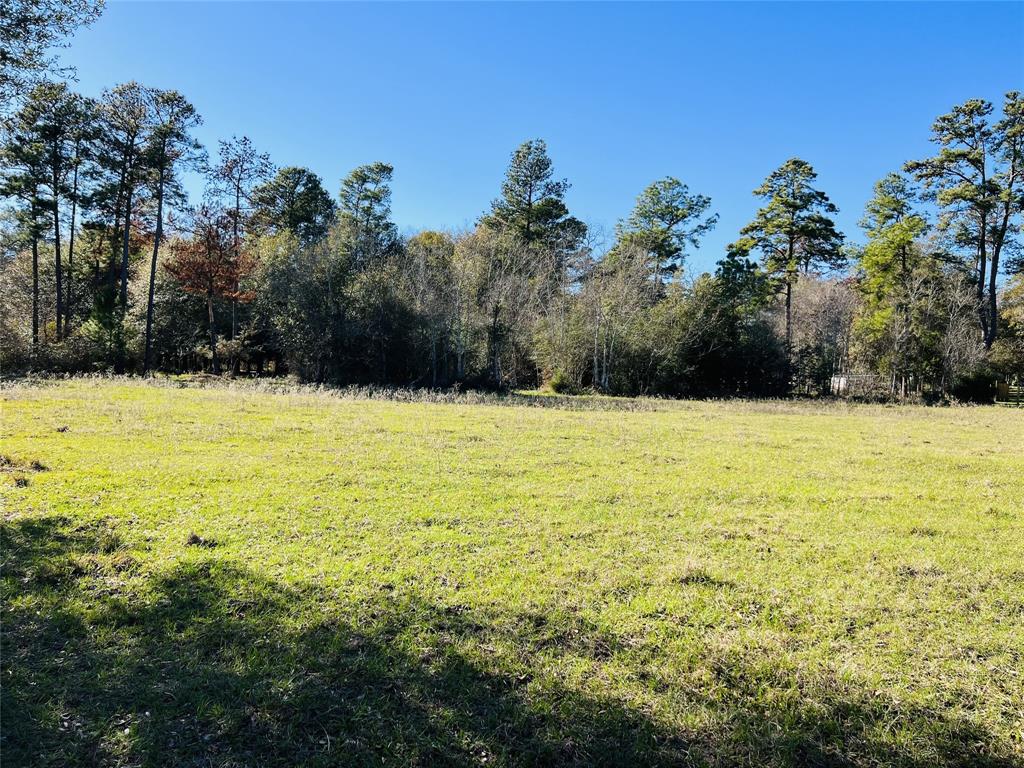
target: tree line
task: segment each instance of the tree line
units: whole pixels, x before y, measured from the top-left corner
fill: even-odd
[[[1018,236],[1024,201],[1024,108],[1019,92],[1008,93],[1000,109],[983,100],[968,100],[937,119],[931,129],[935,152],[878,180],[862,221],[864,244],[853,244],[835,227],[836,206],[819,186],[812,166],[800,158],[788,159],[752,192],[761,206],[708,274],[687,271],[686,260],[718,222],[711,200],[670,175],[651,183],[608,237],[590,229],[565,206],[569,182],[557,175],[543,139],[528,140],[512,153],[503,184],[485,213],[466,231],[425,231],[402,237],[391,217],[392,167],[382,161],[353,169],[334,193],[307,167],[278,167],[246,137],[232,137],[209,154],[194,137],[202,117],[181,93],[128,82],[87,99],[39,62],[0,74],[12,95],[4,100],[0,187],[4,199],[0,270],[0,367],[4,372],[57,371],[288,373],[310,382],[440,387],[534,387],[622,394],[696,395],[861,394],[892,396],[984,393],[992,381],[1024,379],[1024,268]],[[207,183],[200,203],[190,204],[181,182],[186,173],[200,173]]]

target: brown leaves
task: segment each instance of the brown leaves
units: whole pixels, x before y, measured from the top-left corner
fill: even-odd
[[[171,243],[171,258],[165,265],[166,270],[179,281],[186,292],[207,297],[217,297],[245,302],[254,299],[254,292],[240,290],[239,284],[256,266],[256,259],[242,247],[235,237],[233,220],[227,213],[215,211],[203,205],[195,215],[192,237]]]

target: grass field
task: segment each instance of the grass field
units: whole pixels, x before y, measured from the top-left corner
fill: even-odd
[[[0,390],[3,522],[2,762],[4,766],[182,766],[343,765],[1024,766],[1024,409],[845,406],[833,404],[558,401],[528,408],[529,399],[472,403],[399,402],[237,388],[184,389],[135,383],[84,380]]]

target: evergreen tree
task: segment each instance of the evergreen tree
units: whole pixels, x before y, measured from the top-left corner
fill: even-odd
[[[943,274],[941,253],[937,253],[921,240],[929,228],[924,216],[915,210],[916,191],[906,177],[892,172],[876,184],[874,197],[867,203],[865,216],[861,223],[868,237],[867,245],[857,251],[858,289],[862,302],[854,327],[854,340],[858,356],[868,362],[877,373],[888,378],[892,393],[904,396],[941,372],[940,352],[937,343],[941,335],[942,316],[939,310],[940,298],[949,291],[947,275]]]
[[[156,206],[156,217],[148,284],[143,372],[149,372],[152,361],[152,337],[156,273],[160,246],[162,241],[165,199],[181,200],[185,197],[180,185],[180,171],[189,166],[194,167],[204,158],[201,146],[189,132],[203,122],[190,103],[176,91],[150,90],[148,94],[153,117],[153,126],[146,149],[146,165],[150,172],[150,182]]]
[[[112,200],[113,226],[112,231],[113,239],[111,281],[117,295],[117,306],[122,316],[127,309],[132,227],[135,222],[134,216],[149,173],[147,149],[154,126],[151,95],[147,88],[135,82],[129,82],[104,92],[101,102],[101,143],[99,162],[109,179],[102,193]]]
[[[31,249],[32,268],[31,331],[32,357],[37,357],[39,350],[40,310],[39,271],[39,243],[43,236],[46,225],[46,215],[50,202],[46,198],[43,191],[48,177],[45,146],[36,135],[35,111],[30,108],[22,109],[5,127],[4,139],[0,152],[0,195],[16,202],[16,221]]]
[[[324,239],[335,216],[335,203],[323,186],[321,178],[307,168],[287,167],[279,170],[274,178],[255,188],[252,197],[253,206],[252,227],[262,233],[292,232],[305,245]]]
[[[10,144],[37,147],[44,171],[40,184],[46,194],[45,207],[49,220],[52,243],[55,287],[55,324],[56,340],[60,341],[65,334],[66,311],[64,281],[64,250],[62,246],[62,207],[70,197],[77,199],[77,165],[80,159],[82,137],[89,131],[88,121],[90,117],[84,106],[84,100],[69,90],[65,84],[44,82],[34,87],[26,97],[20,109],[9,120],[9,140]]]
[[[64,335],[70,334],[76,305],[75,276],[75,246],[79,223],[79,214],[88,204],[87,188],[89,175],[93,168],[99,131],[98,105],[95,101],[72,93],[73,102],[70,117],[71,129],[69,137],[70,144],[68,181],[64,196],[70,205],[68,217],[68,235],[66,285],[66,297],[64,301]]]
[[[809,163],[794,157],[774,171],[754,193],[768,202],[758,211],[754,220],[741,230],[741,241],[733,246],[746,251],[760,251],[765,272],[782,283],[785,294],[787,359],[792,356],[792,291],[800,273],[806,274],[816,268],[839,269],[847,262],[841,249],[843,235],[838,232],[831,217],[837,210],[825,193],[812,187],[817,175]]]
[[[390,184],[393,173],[393,166],[382,162],[377,162],[357,167],[342,182],[340,193],[339,222],[353,261],[360,268],[394,253],[399,246],[397,229],[391,219],[391,191]]]
[[[56,338],[59,342],[63,335],[63,279],[61,245],[60,202],[66,186],[67,174],[71,164],[69,140],[73,130],[71,119],[72,108],[72,96],[66,85],[46,82],[38,85],[29,93],[18,116],[19,121],[29,134],[22,137],[24,141],[37,142],[42,146],[46,172],[46,186],[49,192],[47,206],[52,222],[51,228],[54,251],[53,259],[55,282],[55,326]]]
[[[684,261],[687,247],[699,248],[700,237],[713,229],[718,219],[717,214],[705,216],[711,202],[709,197],[690,193],[687,185],[672,177],[667,177],[650,184],[638,198],[633,212],[628,219],[617,226],[618,243],[628,247],[638,247],[650,255],[652,275],[659,285],[678,271]]]
[[[274,171],[269,154],[257,152],[248,136],[219,141],[219,163],[208,170],[213,195],[221,198],[232,221],[232,232],[233,248],[237,253],[241,248],[241,242],[251,209],[253,192],[256,187],[270,178]]]
[[[992,123],[993,104],[985,100],[971,99],[934,121],[932,141],[940,147],[938,154],[929,159],[907,163],[906,168],[922,182],[942,212],[940,227],[951,232],[956,242],[971,254],[980,323],[986,348],[990,348],[998,336],[998,278],[1003,252],[1014,243],[1024,205],[1024,100],[1018,91],[1006,93],[1002,120]]]
[[[553,164],[547,153],[546,143],[540,138],[523,143],[512,155],[502,188],[502,196],[492,203],[490,214],[483,217],[482,222],[501,232],[511,233],[528,245],[541,245],[555,252],[564,253],[578,248],[586,234],[586,225],[569,214],[563,198],[571,185],[564,179],[553,179]]]
[[[100,15],[104,4],[103,0],[3,0],[0,11],[0,107],[4,112],[12,101],[29,93],[32,87],[46,77],[67,72],[58,67],[52,54],[53,48],[64,45],[66,39],[79,27],[88,25]]]

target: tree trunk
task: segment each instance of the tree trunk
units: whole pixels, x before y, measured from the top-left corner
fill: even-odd
[[[384,303],[382,298],[378,297],[380,308],[378,315],[379,356],[380,374],[380,379],[382,382],[386,381],[387,363],[387,332],[385,328],[385,320]]]
[[[432,328],[431,339],[431,387],[436,389],[438,380],[438,373],[437,338],[437,333]]]
[[[71,197],[71,207],[68,252],[68,267],[65,309],[64,331],[66,336],[70,331],[70,320],[72,315],[73,301],[73,258],[74,250],[78,187],[78,147],[76,142],[75,164]]]
[[[212,356],[211,362],[212,374],[219,375],[220,371],[217,353],[217,343],[213,303],[213,294],[208,292],[207,302],[211,356]]]
[[[39,339],[39,277],[38,254],[38,236],[33,232],[32,241],[32,267],[33,281],[32,304],[32,353],[34,358],[38,355]]]
[[[614,331],[605,344],[602,378],[602,389],[606,392],[610,392],[610,370],[614,363],[614,345],[615,337]]]
[[[492,321],[488,331],[488,339],[490,348],[491,368],[491,375],[495,386],[501,388],[500,354],[499,345],[499,333],[498,322],[500,314],[499,305],[496,304],[492,314]]]
[[[987,250],[986,246],[987,228],[987,220],[985,216],[980,216],[980,235],[977,256],[977,284],[976,288],[977,298],[977,310],[979,314],[979,320],[983,335],[983,341],[988,347],[989,327],[989,318],[985,298],[987,266]]]
[[[984,341],[985,350],[990,350],[997,337],[998,323],[997,298],[997,289],[998,255],[994,252],[992,256],[989,272],[988,310],[989,318],[989,326]]]
[[[115,216],[113,227],[109,232],[110,238],[110,256],[108,262],[108,274],[106,277],[112,305],[116,300],[117,294],[117,283],[119,272],[117,268],[117,261],[120,244],[120,211]]]
[[[157,190],[157,211],[156,226],[150,272],[148,291],[143,374],[148,374],[151,368],[152,360],[152,330],[154,314],[155,281],[158,259],[159,248],[162,237],[162,211],[164,191],[164,180],[165,172],[162,162],[159,176]]]
[[[111,235],[110,281],[111,303],[116,302],[119,270],[117,268],[117,260],[120,243],[120,234],[122,206],[127,179],[127,160],[123,160],[121,168],[114,208],[114,223]]]
[[[788,237],[786,257],[787,261],[785,310],[786,314],[785,343],[785,363],[786,391],[789,392],[792,382],[792,290],[797,275],[796,252],[796,239],[793,228],[796,224],[794,212],[790,224],[791,228]]]
[[[786,281],[786,286],[785,309],[786,314],[785,327],[785,341],[786,361],[787,369],[791,366],[792,358],[792,289],[793,287],[792,274],[788,274]]]
[[[59,210],[59,174],[60,168],[57,150],[55,145],[53,152],[52,175],[54,243],[55,291],[56,338],[59,343],[63,337],[63,300],[62,267]]]
[[[237,263],[240,255],[240,220],[241,214],[240,207],[241,189],[240,181],[235,190],[236,194],[236,199],[235,214],[233,218],[233,243],[234,257]],[[234,340],[237,332],[237,298],[232,297],[231,302],[231,322],[229,339]],[[233,287],[236,294],[239,288],[237,281]]]
[[[454,345],[455,361],[455,381],[460,382],[464,379],[465,356],[465,323],[463,319],[464,308],[460,297],[456,309],[456,327],[454,333],[455,341]]]
[[[119,299],[122,310],[127,310],[127,300],[129,265],[130,233],[133,190],[129,184],[126,196],[125,212],[120,271],[120,290]]]
[[[1013,187],[1016,171],[1017,156],[1015,152],[1010,164],[1009,181],[1003,203],[1003,214],[1002,219],[997,226],[996,236],[993,244],[989,282],[991,329],[985,340],[985,349],[990,349],[998,335],[997,278],[1001,252],[1005,242],[1007,233],[1011,219],[1012,207],[1011,201],[1015,198]]]

